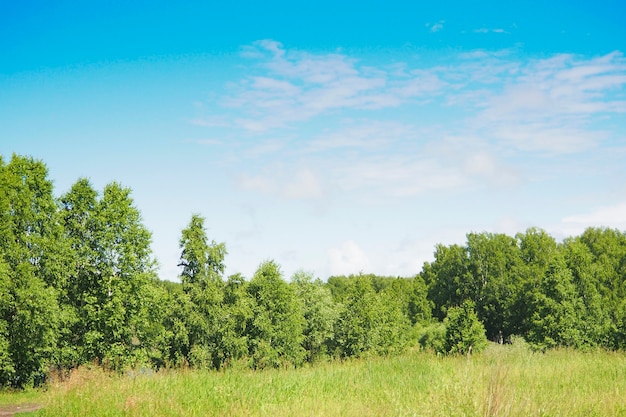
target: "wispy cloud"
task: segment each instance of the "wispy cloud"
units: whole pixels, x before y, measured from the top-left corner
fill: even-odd
[[[596,226],[607,226],[619,228],[626,228],[626,202],[621,202],[614,205],[599,207],[588,213],[574,215],[563,218],[563,222],[567,224],[587,225]]]
[[[199,144],[204,145],[214,146],[223,145],[223,141],[216,139],[198,139],[194,141]]]
[[[375,151],[383,149],[400,139],[409,140],[415,137],[416,133],[412,126],[392,121],[373,121],[367,122],[351,123],[335,130],[322,132],[316,137],[310,141],[307,151],[314,152],[334,151],[338,149],[354,149]]]
[[[412,71],[400,76],[394,76],[390,70],[359,65],[358,61],[341,54],[314,54],[298,51],[285,50],[280,43],[266,40],[257,42],[244,50],[244,56],[258,61],[256,69],[264,75],[251,75],[242,80],[233,87],[232,94],[221,101],[224,106],[236,110],[245,116],[234,119],[234,124],[242,129],[261,132],[276,128],[287,127],[296,122],[301,122],[329,112],[347,109],[380,109],[398,106],[414,98],[431,96],[443,88],[444,84],[433,72]]]
[[[331,275],[342,275],[355,274],[359,272],[371,271],[371,263],[369,258],[360,246],[352,240],[349,240],[342,243],[339,247],[335,247],[328,249],[328,256]]]
[[[563,218],[560,223],[552,228],[559,237],[575,236],[581,234],[587,227],[605,227],[616,228],[620,230],[626,230],[626,201],[621,201],[611,205],[598,206],[585,213],[574,214]]]
[[[530,61],[502,79],[501,88],[490,92],[483,105],[483,109],[474,121],[481,130],[491,132],[493,138],[520,149],[561,153],[566,152],[579,152],[594,146],[610,134],[604,130],[592,128],[592,121],[608,115],[626,112],[626,101],[623,94],[618,94],[626,85],[626,61],[621,53],[613,53],[604,56],[585,60],[569,55],[559,55],[546,59]]]
[[[198,117],[189,120],[192,125],[204,127],[227,127],[231,124],[222,117]]]
[[[438,20],[440,21],[434,23],[430,23],[430,22],[425,25],[431,32],[435,33],[440,31],[443,30],[444,26],[445,20]]]
[[[578,154],[595,148],[616,135],[616,130],[603,122],[626,112],[626,61],[620,51],[592,58],[563,54],[525,60],[516,50],[462,52],[430,67],[419,61],[365,64],[345,53],[314,53],[288,49],[278,42],[265,40],[244,48],[243,54],[250,63],[250,74],[232,84],[229,94],[221,100],[221,112],[211,121],[228,124],[256,140],[233,150],[241,157],[262,159],[261,165],[251,165],[237,180],[242,189],[292,200],[318,201],[347,193],[387,197],[403,197],[438,191],[469,189],[476,187],[510,187],[523,183],[528,176],[517,162],[519,154],[541,156]],[[279,140],[279,132],[290,134],[290,140]]]
[[[476,33],[485,34],[492,33],[507,34],[511,33],[501,28],[482,28],[476,29],[472,32]]]
[[[251,175],[245,173],[240,176],[238,183],[239,187],[245,190],[251,190],[265,195],[278,197],[291,200],[319,200],[324,197],[325,192],[320,181],[314,172],[308,168],[298,168],[293,171],[287,170],[283,172],[279,173]]]

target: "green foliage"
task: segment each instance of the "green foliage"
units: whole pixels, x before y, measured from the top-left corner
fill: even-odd
[[[163,323],[164,331],[161,352],[163,356],[163,365],[170,367],[189,365],[189,360],[191,348],[190,331],[192,320],[196,319],[196,315],[194,311],[194,306],[186,293],[175,291],[168,291],[162,302],[164,310]]]
[[[428,287],[428,297],[434,304],[433,315],[441,320],[445,317],[448,308],[458,305],[470,295],[465,283],[470,283],[474,281],[470,274],[468,267],[469,260],[466,248],[459,245],[452,245],[448,247],[440,244],[436,246],[435,254],[435,261],[431,264],[425,264],[422,275]]]
[[[330,289],[322,283],[319,279],[313,280],[313,275],[303,272],[297,272],[292,278],[292,284],[294,288],[296,296],[303,307],[303,313],[305,321],[303,332],[304,339],[303,346],[306,351],[306,357],[307,361],[312,362],[327,357],[334,333],[334,328],[339,316],[339,309],[333,300]]]
[[[0,159],[0,213],[2,225],[0,229],[0,291],[2,298],[0,305],[0,385],[23,386],[37,384],[43,381],[48,367],[55,362],[61,313],[58,300],[58,293],[53,286],[64,287],[66,276],[63,262],[65,245],[61,239],[60,226],[52,193],[52,183],[47,178],[47,169],[42,162],[14,155],[7,166]]]
[[[208,239],[203,217],[195,213],[180,236],[180,283],[158,282],[151,250],[151,238],[131,197],[131,190],[113,182],[98,193],[87,179],[81,178],[56,201],[45,163],[15,154],[7,165],[0,156],[0,386],[24,386],[40,384],[51,369],[61,370],[95,362],[119,371],[134,366],[172,367],[189,365],[197,368],[220,369],[234,365],[258,368],[291,366],[332,357],[360,357],[400,352],[413,341],[429,351],[462,353],[483,348],[486,336],[495,340],[519,334],[535,349],[544,350],[554,347],[626,349],[626,234],[615,229],[589,228],[579,236],[565,239],[560,245],[542,229],[531,228],[513,237],[490,233],[468,233],[465,245],[436,245],[434,262],[424,264],[422,271],[413,278],[386,277],[370,274],[330,277],[327,283],[299,271],[289,284],[283,280],[279,266],[272,261],[262,263],[250,281],[237,274],[224,280],[226,246]]]
[[[611,332],[612,318],[619,319],[613,314],[620,308],[618,303],[613,305],[601,295],[601,285],[596,278],[597,269],[593,263],[593,256],[588,247],[578,240],[567,239],[564,243],[562,250],[564,261],[567,268],[571,273],[572,282],[576,288],[576,292],[582,304],[579,308],[582,309],[581,315],[583,319],[579,326],[584,337],[584,344],[588,346],[594,346],[598,345],[608,347],[612,345]]]
[[[181,275],[182,282],[187,291],[194,289],[205,291],[210,283],[214,283],[221,280],[221,276],[224,271],[224,258],[226,254],[226,249],[223,243],[219,244],[212,242],[209,244],[204,224],[205,219],[198,214],[194,214],[187,228],[182,231],[182,235],[179,244],[182,251],[179,264],[183,269]]]
[[[566,259],[573,273],[573,278],[585,305],[587,318],[585,322],[591,338],[595,338],[602,345],[614,348],[619,345],[619,341],[613,338],[617,335],[613,330],[621,321],[620,313],[623,301],[626,297],[626,234],[617,230],[604,228],[588,228],[582,235],[566,241],[566,245],[571,249],[566,255]]]
[[[220,369],[247,356],[249,352],[250,333],[249,323],[254,317],[254,301],[247,292],[248,284],[240,275],[231,276],[225,283],[222,278],[226,249],[223,243],[209,242],[204,224],[205,219],[194,213],[187,228],[183,229],[180,241],[181,254],[179,266],[182,267],[181,277],[182,285],[169,291],[170,307],[165,316],[166,363],[172,366],[187,364],[195,368]]]
[[[557,258],[551,265],[546,275],[540,284],[539,291],[535,294],[534,311],[531,321],[531,327],[527,337],[529,342],[534,349],[543,350],[557,346],[578,347],[585,345],[585,335],[583,330],[584,316],[584,305],[576,290],[570,270],[566,268],[562,259]]]
[[[500,334],[504,334],[505,337],[512,333],[516,320],[514,307],[518,293],[515,285],[521,264],[520,250],[515,239],[503,234],[477,233],[471,233],[467,235],[468,264],[469,274],[472,278],[469,289],[465,291],[467,298],[475,302],[477,314],[484,326],[488,337],[494,339]]]
[[[433,313],[440,318],[453,306],[469,299],[475,303],[477,316],[484,326],[488,337],[495,340],[517,334],[523,335],[537,348],[544,349],[557,346],[591,347],[595,346],[616,347],[616,327],[619,320],[615,313],[619,308],[620,302],[625,296],[623,281],[626,252],[626,239],[622,233],[608,229],[587,229],[581,237],[567,239],[560,245],[543,230],[532,228],[512,238],[502,234],[468,233],[466,245],[437,246],[434,263],[425,264],[421,274],[428,287],[428,298],[436,304]]]
[[[229,354],[224,351],[223,335],[227,330],[226,313],[223,306],[224,286],[222,275],[224,268],[225,244],[209,243],[204,224],[204,218],[194,213],[187,228],[183,229],[180,241],[181,254],[179,266],[182,267],[181,278],[184,295],[179,295],[174,297],[176,315],[169,315],[167,324],[169,340],[171,344],[168,355],[168,362],[173,363],[186,362],[195,367],[219,369]]]
[[[0,258],[0,386],[4,386],[13,380],[16,372],[11,352],[11,334],[10,332],[11,316],[14,309],[14,301],[12,280],[9,274],[9,267],[4,259]]]
[[[340,303],[344,302],[350,292],[353,281],[350,277],[342,276],[330,276],[327,281],[327,285],[335,302]]]
[[[458,307],[453,307],[448,310],[448,315],[444,321],[445,329],[446,327],[444,349],[447,353],[454,354],[466,354],[474,352],[479,352],[485,349],[487,345],[487,339],[485,333],[485,328],[479,320],[474,310],[475,306],[473,302],[468,300],[463,303]]]
[[[406,346],[408,339],[410,323],[400,301],[394,295],[393,291],[389,289],[376,294],[370,277],[362,276],[352,277],[352,282],[337,323],[334,342],[335,350],[341,357],[357,357],[375,354],[386,354],[403,350]]]
[[[416,275],[411,281],[411,287],[408,294],[407,307],[408,317],[413,325],[430,321],[432,315],[433,303],[428,298],[428,290],[425,282],[421,275]]]
[[[446,326],[441,322],[437,321],[417,326],[417,338],[422,349],[438,353],[446,353],[445,347],[446,337]]]
[[[305,358],[305,351],[302,345],[304,338],[303,332],[305,324],[302,305],[296,295],[293,288],[283,280],[278,265],[272,261],[266,261],[261,264],[247,287],[247,291],[252,300],[252,316],[248,321],[247,331],[249,338],[249,352],[254,368],[278,367],[290,364],[298,366],[302,364]]]
[[[511,308],[511,325],[508,334],[527,335],[532,325],[531,320],[533,314],[535,294],[550,265],[557,254],[558,249],[556,241],[544,231],[536,228],[530,228],[524,233],[519,233],[515,236],[518,243],[522,263],[517,270],[517,276],[513,276],[513,284],[516,295],[514,304]]]
[[[157,307],[160,301],[152,288],[156,285],[156,278],[150,246],[151,236],[142,223],[140,213],[134,206],[130,190],[116,183],[106,185],[101,200],[86,179],[80,179],[61,199],[61,215],[66,237],[72,250],[72,263],[71,274],[65,293],[65,299],[70,309],[68,322],[71,332],[66,335],[65,346],[78,348],[78,353],[72,357],[76,364],[98,361],[115,369],[121,369],[147,361],[153,353],[159,325],[152,324],[152,320],[160,318]]]
[[[624,300],[616,313],[617,319],[614,325],[613,330],[613,339],[614,347],[622,350],[626,350],[626,300]]]
[[[224,288],[224,302],[222,308],[221,344],[218,353],[220,359],[220,363],[224,365],[230,365],[238,362],[245,358],[248,354],[248,346],[249,336],[247,332],[247,324],[253,317],[253,300],[248,294],[247,289],[248,283],[241,275],[236,274],[229,277]]]

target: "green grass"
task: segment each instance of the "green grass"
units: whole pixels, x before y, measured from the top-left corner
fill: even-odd
[[[523,345],[511,346],[492,345],[484,353],[470,357],[437,357],[429,353],[410,352],[401,356],[322,364],[295,370],[271,370],[267,371],[229,370],[224,372],[170,371],[138,376],[115,376],[96,369],[77,369],[65,382],[53,384],[46,390],[27,393],[2,393],[0,402],[18,401],[41,402],[45,408],[29,415],[40,416],[374,416],[626,416],[626,354],[601,351],[586,353],[564,350],[532,354]]]
[[[21,404],[37,402],[42,402],[43,393],[39,390],[28,389],[26,390],[0,390],[0,406],[12,404],[14,405]]]

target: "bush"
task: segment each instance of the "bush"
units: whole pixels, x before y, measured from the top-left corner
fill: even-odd
[[[445,342],[446,330],[445,325],[441,322],[435,322],[422,326],[416,325],[416,330],[419,343],[422,349],[432,351],[436,353],[445,353]]]
[[[475,305],[473,301],[466,300],[461,306],[450,308],[444,321],[445,327],[445,343],[444,348],[446,353],[453,354],[466,354],[474,352],[479,352],[485,349],[487,345],[487,340],[484,326],[479,320],[474,309]]]

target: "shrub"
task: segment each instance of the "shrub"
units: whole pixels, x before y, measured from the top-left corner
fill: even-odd
[[[421,327],[417,328],[420,325],[416,325],[417,337],[421,348],[425,350],[430,350],[436,353],[445,353],[445,342],[446,330],[445,325],[441,322],[433,322]]]
[[[446,328],[445,333],[445,343],[444,348],[446,353],[453,354],[465,354],[482,351],[487,345],[487,340],[484,326],[479,320],[474,309],[475,305],[473,301],[466,300],[461,306],[450,308],[444,322]]]

